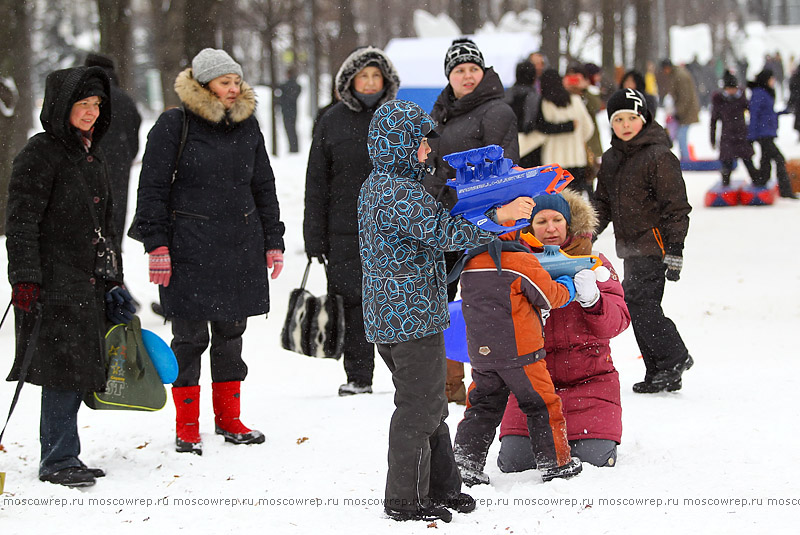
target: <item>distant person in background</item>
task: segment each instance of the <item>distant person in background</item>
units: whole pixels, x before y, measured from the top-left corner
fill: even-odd
[[[287,80],[282,83],[278,87],[280,93],[279,100],[283,122],[289,145],[289,153],[295,153],[299,152],[298,139],[296,128],[297,112],[297,101],[301,92],[301,88],[296,79],[297,75],[294,67],[287,70]]]
[[[787,110],[791,110],[794,114],[795,117],[794,122],[794,128],[800,135],[800,67],[796,67],[789,80],[789,98],[787,104]]]
[[[775,89],[776,79],[772,71],[764,68],[748,86],[751,91],[750,108],[750,122],[748,130],[748,139],[759,143],[761,149],[760,172],[760,186],[765,187],[771,178],[772,162],[775,162],[780,197],[794,199],[798,198],[793,192],[790,180],[787,173],[784,157],[775,143],[778,129],[778,116],[789,112],[789,110],[775,112]]]
[[[546,69],[542,77],[542,89],[540,113],[540,119],[552,123],[574,122],[574,131],[570,133],[545,134],[539,130],[519,138],[524,150],[542,145],[542,165],[558,164],[572,174],[574,179],[567,187],[576,191],[585,191],[591,200],[594,188],[586,179],[589,160],[587,155],[586,144],[594,132],[593,122],[580,96],[569,93],[563,84],[562,78],[555,69]]]
[[[651,112],[657,108],[657,99],[655,95],[649,94],[646,90],[646,81],[644,76],[638,71],[634,70],[630,70],[623,74],[619,85],[619,89],[631,88],[636,90],[643,94],[647,103],[648,108]]]
[[[600,96],[599,88],[591,84],[583,64],[571,64],[567,69],[563,81],[564,87],[572,94],[580,96],[591,118],[594,129],[592,135],[586,143],[587,157],[587,168],[585,182],[592,192],[594,179],[599,168],[599,161],[603,151],[596,119],[596,115],[603,109],[604,105]]]
[[[519,163],[519,147],[517,133],[517,119],[512,109],[503,100],[505,92],[500,78],[493,68],[485,66],[483,54],[474,42],[465,37],[453,41],[444,58],[444,73],[449,83],[439,95],[430,116],[438,123],[436,131],[440,136],[429,140],[434,171],[434,175],[428,174],[423,183],[427,191],[449,211],[457,201],[455,190],[446,185],[446,181],[456,177],[456,170],[443,160],[444,155],[494,144],[502,147],[506,158]],[[447,401],[466,404],[466,389],[463,382],[464,376],[463,363],[447,359]],[[461,255],[460,251],[444,252],[448,273]],[[459,285],[455,280],[448,287],[448,301],[454,301]]]
[[[504,101],[511,107],[515,114],[517,119],[517,131],[520,133],[527,133],[533,130],[538,109],[539,101],[539,96],[534,86],[536,79],[536,69],[534,65],[528,61],[523,61],[517,64],[515,71],[515,82],[513,86],[505,91]]]
[[[357,200],[361,186],[373,169],[367,149],[367,135],[374,112],[379,106],[395,97],[400,84],[396,69],[382,50],[371,46],[357,49],[344,60],[334,80],[338,101],[319,117],[315,129],[307,166],[303,231],[306,256],[328,263],[328,292],[343,296],[346,327],[343,362],[347,381],[338,388],[338,396],[346,396],[372,393],[375,352],[374,344],[367,341],[364,329],[361,268],[358,237]]]
[[[549,59],[541,51],[537,51],[529,54],[528,61],[536,68],[536,80],[534,83],[534,87],[538,93],[541,93],[540,79],[545,69],[549,67]]]
[[[752,160],[754,152],[751,141],[747,140],[748,132],[748,126],[745,114],[748,108],[748,101],[743,91],[739,88],[737,78],[727,70],[723,76],[723,89],[713,93],[711,103],[710,138],[712,149],[717,147],[717,123],[721,122],[721,133],[719,139],[719,156],[721,163],[722,185],[729,186],[733,165],[736,159],[741,159],[747,168],[753,185],[760,186],[759,174]]]
[[[107,163],[113,198],[113,221],[117,250],[121,251],[121,242],[126,229],[125,224],[127,214],[130,173],[131,167],[139,149],[139,130],[141,123],[141,118],[134,101],[127,93],[120,88],[112,58],[96,53],[89,53],[83,63],[87,66],[97,66],[105,71],[111,82],[111,120],[108,130],[99,142],[99,146],[105,155]]]
[[[646,71],[644,74],[644,80],[645,82],[644,91],[639,91],[644,93],[646,97],[652,97],[656,106],[658,103],[659,88],[658,86],[655,63],[652,61],[648,61],[646,65]],[[655,118],[656,107],[653,107],[651,112]]]
[[[666,92],[672,96],[675,109],[674,118],[678,124],[677,136],[681,160],[691,160],[688,141],[689,126],[699,122],[700,105],[694,79],[688,70],[684,67],[675,65],[668,59],[664,59],[661,63],[662,72],[667,78],[668,82]]]

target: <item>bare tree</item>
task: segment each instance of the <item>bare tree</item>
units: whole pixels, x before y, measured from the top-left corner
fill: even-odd
[[[603,21],[602,40],[602,59],[603,77],[607,80],[614,80],[615,71],[616,29],[616,6],[617,0],[602,0],[602,17]]]
[[[651,18],[651,4],[650,0],[633,0],[633,6],[635,11],[636,25],[636,38],[634,48],[634,68],[641,73],[646,73],[647,62],[655,59],[653,47],[654,40],[652,19]]]
[[[456,19],[459,23],[463,34],[472,34],[480,25],[480,10],[481,4],[480,0],[461,0],[461,8],[458,19]]]
[[[173,90],[174,81],[177,75],[189,62],[184,51],[184,37],[186,0],[173,0],[169,2],[162,2],[162,0],[150,0],[151,14],[154,22],[151,26],[153,33],[154,49],[156,53],[155,64],[160,73],[164,106],[167,108],[179,105],[180,101]]]
[[[131,73],[132,61],[130,0],[97,0],[97,8],[99,16],[100,46],[100,52],[113,58],[116,64],[115,69],[120,87],[128,90],[132,89],[131,85],[132,77]]]
[[[4,31],[0,32],[0,113],[0,170],[0,234],[4,234],[5,230],[8,184],[10,177],[12,160],[25,144],[32,122],[31,48],[30,28],[31,2],[21,2],[17,0],[0,0],[0,18],[3,22]]]

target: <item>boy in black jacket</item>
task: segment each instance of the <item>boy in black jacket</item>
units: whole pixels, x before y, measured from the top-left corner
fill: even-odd
[[[663,128],[653,120],[643,95],[634,89],[621,89],[613,94],[606,105],[613,131],[611,148],[604,153],[598,177],[598,185],[594,202],[599,216],[598,235],[613,221],[617,255],[624,260],[624,276],[623,286],[635,336],[645,362],[646,372],[644,380],[633,385],[634,393],[648,393],[679,390],[682,386],[682,373],[693,365],[693,361],[674,323],[664,315],[661,305],[666,280],[679,281],[682,264],[682,253],[689,224],[689,205],[678,158],[671,152],[669,139]]]

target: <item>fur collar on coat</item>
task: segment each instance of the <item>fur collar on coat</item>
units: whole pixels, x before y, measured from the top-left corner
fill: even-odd
[[[226,110],[221,100],[209,90],[201,85],[193,76],[191,68],[187,68],[179,74],[175,81],[174,88],[181,101],[189,111],[212,123],[221,123],[227,116],[230,122],[239,123],[249,118],[254,113],[256,105],[255,91],[248,84],[243,81],[241,85],[241,91],[230,110]]]
[[[561,249],[568,254],[573,255],[587,255],[592,253],[592,236],[598,226],[598,217],[596,211],[592,205],[584,199],[583,195],[568,189],[561,191],[562,196],[566,199],[569,205],[571,214],[571,223],[568,229],[568,235],[566,241],[562,244]]]

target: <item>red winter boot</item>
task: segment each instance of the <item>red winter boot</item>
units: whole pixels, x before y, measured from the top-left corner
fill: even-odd
[[[176,452],[190,452],[198,455],[202,455],[202,443],[199,432],[199,404],[200,386],[190,386],[186,387],[172,387],[172,395],[176,409]]]
[[[224,382],[212,383],[212,395],[215,417],[216,433],[224,436],[226,442],[237,444],[256,444],[265,442],[265,436],[259,431],[249,429],[240,422],[240,381]]]

